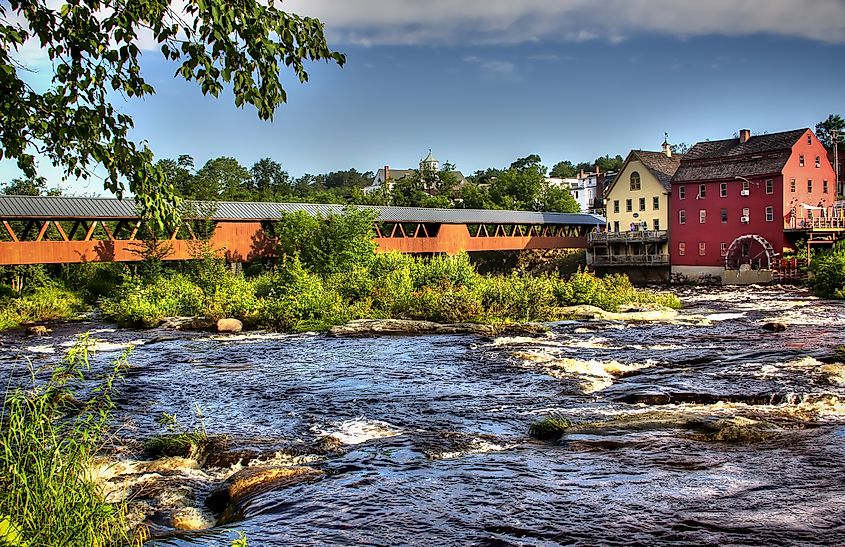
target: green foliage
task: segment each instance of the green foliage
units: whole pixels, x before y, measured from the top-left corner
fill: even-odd
[[[0,538],[13,545],[60,545],[74,547],[121,545],[129,542],[124,505],[106,503],[101,497],[98,486],[89,477],[89,465],[102,446],[114,405],[112,399],[116,384],[128,366],[125,354],[118,358],[111,369],[102,375],[87,401],[73,404],[89,369],[88,355],[90,342],[84,335],[68,352],[62,363],[54,369],[46,382],[10,389],[5,394],[0,421],[0,469]]]
[[[328,49],[320,20],[285,12],[258,0],[234,2],[191,0],[183,3],[118,1],[54,3],[43,0],[0,2],[0,82],[5,100],[0,101],[0,158],[13,159],[28,178],[36,178],[36,153],[43,154],[70,177],[90,178],[98,164],[105,170],[105,188],[122,196],[127,185],[156,220],[176,218],[174,191],[163,171],[153,164],[153,152],[144,144],[131,141],[132,118],[117,111],[111,102],[112,92],[129,97],[144,97],[155,92],[142,75],[137,35],[142,32],[153,40],[166,59],[179,65],[176,74],[188,81],[196,81],[203,93],[218,96],[225,86],[231,86],[236,107],[253,104],[260,119],[272,119],[275,109],[288,99],[281,77],[289,69],[303,84],[308,78],[304,62],[324,60],[343,65],[346,57]],[[30,39],[38,40],[53,69],[52,82],[45,91],[28,85],[26,60],[22,45]]]
[[[104,300],[101,305],[103,313],[122,325],[131,326],[156,327],[165,317],[182,316],[193,316],[202,314],[205,296],[200,288],[183,274],[176,274],[166,277],[159,277],[150,281],[137,277],[130,277],[121,285],[113,296]]]
[[[376,245],[374,241],[374,230],[375,212],[350,206],[344,209],[343,214],[330,214],[325,217],[319,215],[315,217],[301,211],[283,214],[279,234],[279,254],[283,257],[298,256],[306,267],[320,274],[326,274],[347,271],[356,267],[367,267],[373,259]]]
[[[34,289],[20,296],[0,298],[0,331],[16,327],[25,322],[37,322],[72,319],[77,316],[84,308],[84,303],[78,295],[66,289],[56,286],[43,286]]]
[[[818,138],[826,148],[832,149],[834,145],[834,140],[833,136],[834,132],[838,132],[838,138],[836,144],[840,145],[845,143],[845,121],[839,114],[830,114],[825,120],[815,125],[815,132]]]
[[[814,292],[821,296],[829,298],[845,299],[845,243],[839,242],[829,251],[816,251],[813,256],[810,269],[813,274],[810,284]]]
[[[573,178],[579,173],[571,161],[567,160],[559,162],[553,166],[549,176],[559,178]]]
[[[573,425],[573,421],[558,415],[552,415],[531,424],[529,428],[529,435],[542,440],[547,440],[559,438],[564,433]]]
[[[454,256],[438,255],[428,259],[412,260],[411,274],[415,288],[428,287],[432,288],[445,287],[473,287],[478,277],[474,267],[471,262],[468,254],[464,252]]]

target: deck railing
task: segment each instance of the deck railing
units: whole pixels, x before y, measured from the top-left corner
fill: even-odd
[[[591,264],[595,266],[658,266],[669,265],[670,261],[668,254],[658,254],[656,255],[591,255],[590,260]]]
[[[602,232],[591,232],[588,237],[588,243],[614,243],[637,242],[659,242],[668,240],[668,231],[639,230],[637,231],[632,231],[616,232],[612,231]]]

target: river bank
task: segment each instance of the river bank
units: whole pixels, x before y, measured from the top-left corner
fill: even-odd
[[[822,301],[800,289],[684,289],[681,321],[640,323],[599,320],[563,321],[536,335],[481,336],[463,335],[331,337],[326,335],[256,332],[229,334],[116,329],[100,323],[57,325],[53,333],[23,346],[9,335],[0,335],[0,362],[9,371],[25,357],[42,364],[53,361],[80,330],[92,330],[101,349],[92,363],[96,370],[129,345],[136,345],[114,417],[120,432],[112,457],[125,472],[109,478],[117,492],[129,487],[157,510],[146,517],[158,546],[218,545],[234,537],[233,530],[245,530],[252,544],[399,543],[456,543],[643,542],[831,544],[844,530],[838,500],[845,499],[845,487],[834,470],[843,465],[843,366],[836,349],[844,343],[845,310],[840,302]],[[211,459],[159,459],[144,454],[141,442],[165,432],[157,421],[162,412],[174,413],[187,431],[204,425],[210,436],[226,435],[229,443]],[[243,498],[231,519],[219,521],[204,500],[241,469],[311,467],[303,482],[280,480]],[[530,425],[552,414],[578,425],[559,439],[540,441],[529,436]],[[202,532],[176,531],[173,524],[193,513],[212,527]],[[763,332],[762,325],[776,320],[788,326],[784,332]],[[193,413],[198,403],[204,419]]]

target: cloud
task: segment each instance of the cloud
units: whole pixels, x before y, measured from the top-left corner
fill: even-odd
[[[457,2],[451,0],[286,0],[283,9],[320,18],[327,24],[331,41],[367,45],[417,45],[504,44],[551,40],[568,41],[605,40],[613,44],[638,35],[658,34],[686,38],[707,35],[743,36],[761,34],[794,37],[830,43],[845,43],[845,2],[838,0],[606,0],[599,2],[587,0],[464,0]]]

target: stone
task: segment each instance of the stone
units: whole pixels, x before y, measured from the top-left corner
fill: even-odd
[[[611,321],[648,322],[670,322],[677,319],[678,311],[674,309],[660,306],[646,305],[622,307],[620,312],[609,312],[595,306],[587,305],[577,305],[575,306],[561,307],[556,310],[560,317],[572,318],[582,320],[587,320],[591,319]]]
[[[194,531],[207,529],[212,527],[216,524],[215,519],[198,509],[193,507],[186,507],[175,510],[171,515],[171,523],[173,528],[180,530]]]
[[[436,334],[472,334],[482,336],[493,336],[501,334],[535,334],[547,332],[548,328],[538,323],[526,323],[501,326],[477,323],[465,323],[443,324],[429,321],[402,319],[361,319],[351,321],[343,325],[332,327],[328,333],[333,336],[362,336],[385,335],[413,335]]]
[[[225,318],[217,321],[216,327],[218,332],[223,333],[240,333],[243,329],[243,325],[241,321],[237,319],[231,318]]]
[[[235,473],[222,484],[211,492],[206,501],[207,507],[218,515],[233,511],[236,506],[249,496],[283,486],[290,486],[303,482],[314,480],[323,474],[323,472],[307,466],[269,466],[265,467],[249,467]]]
[[[788,329],[786,323],[775,321],[771,321],[773,322],[768,322],[763,325],[761,329],[772,332],[782,332]]]
[[[203,317],[170,317],[164,319],[160,326],[160,328],[178,330],[209,330],[216,327],[216,322],[210,319]]]
[[[31,326],[26,329],[27,334],[33,336],[44,336],[52,332],[52,330],[42,325],[37,325],[35,326]]]

